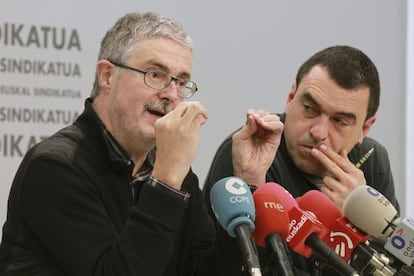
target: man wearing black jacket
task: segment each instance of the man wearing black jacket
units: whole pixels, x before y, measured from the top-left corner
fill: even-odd
[[[232,245],[221,247],[212,221],[207,212],[197,177],[190,168],[199,143],[200,128],[207,120],[207,111],[199,102],[185,101],[197,92],[197,85],[191,79],[192,57],[192,40],[175,21],[154,13],[132,13],[121,17],[103,38],[96,68],[96,77],[91,97],[86,100],[84,111],[75,122],[32,148],[25,156],[14,179],[9,197],[7,221],[4,226],[0,252],[0,275],[64,275],[83,276],[100,275],[135,276],[139,275],[152,276],[229,275],[221,268],[227,265],[233,267],[223,256],[232,255],[238,248]],[[261,123],[261,115],[257,113],[256,118]]]
[[[366,136],[376,119],[376,112],[379,106],[380,86],[377,69],[370,59],[360,50],[347,46],[334,46],[322,50],[311,57],[299,68],[296,79],[288,96],[285,112],[279,116],[284,125],[279,147],[275,152],[275,144],[263,139],[261,131],[252,131],[249,112],[246,125],[225,139],[217,151],[206,179],[204,189],[207,206],[210,206],[209,194],[212,186],[220,179],[229,176],[238,176],[251,185],[253,190],[265,182],[276,182],[283,186],[296,198],[311,190],[318,189],[329,197],[341,211],[345,199],[358,185],[370,185],[385,195],[399,211],[399,206],[395,195],[394,184],[387,152],[381,144]],[[307,259],[291,251],[293,258],[293,264],[298,275],[337,275],[323,260]],[[262,265],[265,275],[277,275],[278,269],[270,252],[260,248]],[[355,164],[373,147],[373,152],[359,168]],[[240,262],[241,256],[237,255],[233,257]],[[234,240],[228,239],[227,244],[233,244]],[[214,217],[211,209],[209,214]],[[222,230],[217,224],[218,231]]]

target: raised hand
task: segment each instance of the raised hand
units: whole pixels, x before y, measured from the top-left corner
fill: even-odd
[[[172,111],[156,121],[155,125],[156,147],[156,159],[153,171],[152,176],[162,181],[166,184],[176,189],[180,189],[183,181],[195,157],[199,142],[200,128],[208,120],[208,113],[205,107],[198,102],[185,101],[181,103]]]
[[[284,126],[279,117],[264,110],[254,110],[252,109],[247,111],[247,115],[246,124],[232,136],[232,154],[234,170],[234,175],[243,178],[249,185],[259,185],[265,183],[266,173],[272,163],[279,145]]]

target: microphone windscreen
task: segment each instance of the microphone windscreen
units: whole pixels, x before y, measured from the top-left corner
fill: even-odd
[[[253,231],[255,227],[254,223],[255,217],[255,208],[252,194],[249,187],[245,181],[236,177],[226,177],[216,182],[211,189],[210,194],[211,207],[219,223],[232,237],[236,237],[235,228],[242,223],[248,225],[250,230]]]
[[[323,241],[326,243],[341,257],[348,262],[353,255],[353,252],[358,245],[365,242],[370,236],[354,227],[342,214],[331,199],[326,195],[321,192],[316,190],[313,190],[306,193],[297,199],[299,205],[302,209],[310,211],[315,214],[318,219],[330,230],[329,236]]]
[[[334,203],[328,196],[317,190],[310,190],[304,194],[300,197],[296,198],[297,203],[301,209],[313,212],[318,219],[329,229],[332,229],[337,219],[339,219],[342,215],[341,211],[338,209]]]
[[[397,227],[389,238],[385,243],[384,248],[390,253],[396,257],[406,265],[410,266],[414,264],[414,217],[408,217],[401,220]],[[406,275],[405,273],[401,275]],[[413,273],[409,275],[414,275]]]
[[[372,187],[366,185],[355,188],[346,199],[343,206],[343,212],[352,224],[374,237],[384,241],[390,236],[393,231],[393,228],[399,223],[400,219],[396,210],[386,197]]]
[[[266,247],[266,239],[269,235],[274,234],[279,234],[285,239],[289,230],[289,219],[287,211],[282,203],[279,199],[274,193],[270,193],[266,192],[266,189],[258,189],[253,193],[253,197],[256,211],[255,225],[256,227],[252,235],[257,244],[262,247]],[[266,183],[260,187],[262,187],[265,185],[274,185],[270,183]]]
[[[268,182],[258,187],[260,188],[258,188],[255,192],[266,193],[276,195],[283,205],[285,209],[289,212],[293,207],[298,207],[298,204],[293,196],[283,187],[281,185],[274,182]]]

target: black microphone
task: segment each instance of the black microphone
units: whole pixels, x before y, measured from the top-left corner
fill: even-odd
[[[250,275],[257,276],[261,276],[260,264],[255,244],[251,237],[251,233],[255,227],[254,223],[255,217],[255,208],[252,194],[246,182],[239,178],[235,177],[226,177],[216,182],[213,186],[210,192],[211,206],[214,213],[221,226],[227,231],[230,236],[238,238],[239,244],[243,257],[244,266]]]

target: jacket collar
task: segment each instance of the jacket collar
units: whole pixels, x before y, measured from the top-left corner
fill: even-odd
[[[83,112],[80,116],[76,123],[84,132],[89,133],[93,132],[93,137],[99,137],[97,142],[101,141],[104,146],[104,151],[107,152],[109,159],[116,163],[121,162],[126,164],[132,169],[134,165],[133,161],[131,159],[131,155],[127,151],[106,128],[104,124],[101,120],[98,115],[93,108],[92,104],[93,102],[93,98],[87,98],[85,101],[85,108]],[[155,148],[148,153],[145,163],[152,168],[155,161]]]

